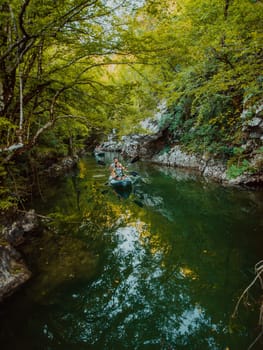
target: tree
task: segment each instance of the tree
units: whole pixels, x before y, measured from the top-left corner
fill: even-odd
[[[113,64],[124,64],[132,62],[133,58],[127,56],[120,46],[121,42],[118,38],[118,27],[121,21],[116,15],[116,11],[125,10],[121,2],[106,2],[97,0],[93,1],[62,1],[58,2],[48,1],[43,4],[41,1],[26,0],[20,8],[19,1],[3,2],[1,6],[1,44],[0,57],[1,73],[0,77],[1,107],[0,105],[2,150],[15,150],[21,146],[20,152],[32,147],[43,132],[53,127],[58,120],[71,118],[73,127],[81,122],[86,127],[86,131],[106,120],[108,116],[108,109],[112,110],[114,106],[107,103],[107,99],[116,92],[111,84],[103,82],[106,67]],[[16,148],[17,141],[21,142]]]
[[[22,154],[33,148],[34,152],[28,153],[29,157],[41,158],[49,152],[56,152],[60,155],[70,153],[81,138],[87,137],[90,132],[107,132],[111,127],[111,119],[121,119],[125,113],[116,114],[117,106],[121,110],[119,94],[123,95],[120,85],[113,84],[107,76],[112,65],[134,64],[135,59],[126,48],[122,48],[122,41],[119,34],[123,19],[119,14],[131,11],[129,2],[125,7],[121,1],[62,1],[52,1],[26,0],[22,2],[14,0],[0,2],[0,145],[0,171],[4,186],[0,188],[0,195],[8,193],[15,182],[14,174],[21,175],[22,167],[11,169],[10,160],[14,159],[18,163]],[[15,195],[19,197],[18,189]]]
[[[152,1],[147,9],[148,22],[153,23],[152,35],[157,36],[166,44],[165,55],[158,61],[163,69],[163,92],[169,106],[168,113],[170,120],[170,130],[187,148],[199,152],[208,151],[213,154],[218,153],[229,156],[233,147],[241,146],[244,136],[242,132],[243,121],[241,117],[243,109],[255,108],[260,102],[262,94],[262,19],[263,7],[262,2],[248,0],[244,2],[223,0],[209,1],[186,0],[179,2],[171,0],[165,10],[160,1]]]

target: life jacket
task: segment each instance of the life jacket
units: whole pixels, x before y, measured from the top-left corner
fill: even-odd
[[[121,177],[125,174],[123,174],[123,169],[120,167],[115,167],[115,172],[116,176]]]

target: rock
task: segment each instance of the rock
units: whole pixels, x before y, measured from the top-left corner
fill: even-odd
[[[253,139],[260,139],[262,136],[262,132],[251,132],[249,135],[250,138]]]
[[[121,152],[122,147],[122,143],[121,142],[113,141],[107,141],[109,142],[105,142],[100,145],[100,149],[104,151],[111,152]]]
[[[199,155],[189,154],[181,150],[180,146],[176,145],[169,152],[158,154],[153,157],[153,161],[158,164],[164,164],[170,166],[174,166],[184,168],[195,169],[202,173],[203,176],[208,177],[214,178],[214,179],[222,181],[226,179],[226,165],[222,162],[209,159],[207,155],[197,156]]]
[[[38,218],[34,210],[29,210],[29,211],[19,215],[17,219],[10,225],[4,228],[0,236],[0,300],[7,296],[11,295],[15,290],[30,278],[31,274],[23,261],[19,252],[13,247],[15,247],[25,242],[26,238],[32,233],[37,231],[40,227]]]
[[[263,183],[263,175],[262,173],[260,174],[243,174],[233,179],[228,179],[228,182],[227,180],[226,184],[231,185],[241,185],[249,187],[254,187],[254,188],[258,187],[262,187]]]
[[[241,116],[245,117],[243,119],[247,121],[243,123],[242,131],[248,140],[248,143],[251,139],[252,140],[258,144],[262,142],[263,130],[263,120],[262,116],[263,104],[260,105],[251,109],[249,113],[244,111],[243,112]],[[252,118],[250,117],[253,116]]]
[[[162,115],[166,113],[167,109],[167,105],[165,99],[158,104],[157,110],[153,117],[147,118],[140,123],[142,127],[143,128],[149,132],[152,133],[156,134],[160,132],[161,128],[160,127],[160,122],[162,118]]]
[[[166,133],[166,129],[156,134],[136,135],[137,134],[122,137],[122,146],[121,153],[126,157],[133,158],[140,157],[146,159],[150,159],[153,155],[161,150],[165,145]]]
[[[129,157],[133,159],[139,156],[140,152],[140,139],[138,135],[131,135],[127,136],[124,136],[122,139],[123,145],[121,151],[122,155]]]
[[[65,169],[70,169],[75,165],[77,160],[78,160],[78,157],[67,157],[63,158],[61,162],[61,166]]]
[[[246,143],[242,145],[242,147],[248,154],[248,152],[252,152],[255,147],[256,147],[255,145],[255,141],[250,139],[246,141]]]
[[[203,159],[200,158],[195,155],[186,153],[181,150],[180,146],[176,145],[171,150],[167,152],[163,152],[155,155],[152,160],[156,163],[160,163],[171,166],[175,166],[189,168],[197,169],[201,171],[202,171],[205,163]]]
[[[78,156],[74,156],[72,157],[67,157],[63,158],[59,164],[54,164],[49,167],[45,172],[46,173],[51,177],[56,177],[66,174],[64,173],[70,170],[76,165],[78,160]]]
[[[39,221],[37,216],[34,210],[30,210],[19,217],[18,217],[16,221],[12,223],[8,228],[8,226],[3,229],[3,235],[7,242],[11,244],[13,246],[17,246],[25,242],[27,232],[28,233],[31,233],[35,231],[39,228]]]
[[[227,171],[226,165],[222,162],[211,159],[211,160],[208,161],[204,168],[202,175],[206,177],[210,177],[216,180],[225,181],[227,178],[226,169]]]
[[[256,127],[260,125],[262,121],[262,118],[256,117],[253,118],[249,121],[247,125],[251,127]]]
[[[141,122],[142,129],[143,128],[153,133],[158,133],[160,129],[159,126],[159,120],[151,118],[148,118]]]
[[[0,244],[0,302],[3,298],[12,294],[15,290],[29,279],[31,275],[30,271],[28,269],[22,260],[20,255],[12,246],[7,243],[2,241]]]

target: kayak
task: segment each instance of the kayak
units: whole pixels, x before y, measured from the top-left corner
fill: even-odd
[[[123,179],[118,180],[112,177],[109,178],[109,181],[110,185],[120,187],[128,187],[132,185],[132,181],[130,177],[127,176]]]

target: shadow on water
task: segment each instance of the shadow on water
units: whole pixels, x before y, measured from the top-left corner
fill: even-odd
[[[120,186],[114,186],[113,189],[119,198],[120,199],[128,199],[130,196],[132,192],[132,185],[128,186],[124,186],[126,187]]]
[[[245,350],[255,335],[258,314],[250,309],[241,308],[239,319],[231,321],[230,316],[240,293],[253,277],[253,266],[262,256],[262,193],[223,187],[199,178],[196,174],[168,168],[161,168],[137,162],[132,168],[139,176],[129,192],[119,192],[107,185],[108,169],[97,164],[95,159],[82,159],[79,164],[79,171],[68,176],[59,182],[46,184],[44,194],[47,201],[34,203],[38,212],[53,218],[44,237],[33,242],[32,260],[38,273],[27,286],[5,304],[1,312],[2,321],[0,335],[1,349],[126,349]],[[110,161],[105,155],[106,165]]]

